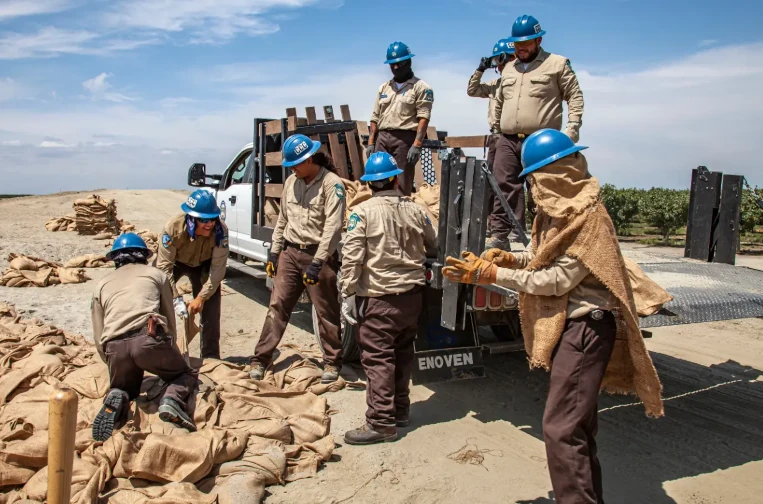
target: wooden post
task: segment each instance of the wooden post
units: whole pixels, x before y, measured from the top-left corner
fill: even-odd
[[[48,460],[48,482],[47,503],[52,504],[68,504],[70,500],[77,417],[78,396],[72,389],[61,389],[54,392],[49,401]]]

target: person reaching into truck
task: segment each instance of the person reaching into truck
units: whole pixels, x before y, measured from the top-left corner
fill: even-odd
[[[414,341],[423,300],[427,251],[436,255],[436,231],[424,211],[411,198],[401,195],[399,177],[403,172],[389,153],[377,152],[369,157],[361,181],[367,182],[373,194],[372,198],[359,204],[349,218],[347,232],[342,250],[341,290],[343,299],[342,313],[346,323],[356,325],[362,365],[368,378],[366,423],[362,427],[347,432],[344,437],[347,444],[362,445],[396,440],[398,428],[409,424],[409,383],[414,363]]]
[[[377,92],[370,121],[370,130],[366,151],[368,158],[375,151],[387,152],[392,155],[403,171],[400,180],[401,192],[408,197],[412,194],[416,163],[420,159],[422,146],[426,135],[435,94],[428,84],[414,75],[411,64],[412,54],[409,47],[402,42],[393,42],[387,49],[385,64],[389,65],[393,75],[392,79],[382,84]]]
[[[110,387],[101,409],[93,421],[92,434],[95,441],[106,441],[115,429],[124,423],[129,409],[129,403],[139,395],[145,371],[154,374],[167,384],[158,412],[161,420],[169,422],[194,432],[196,428],[187,411],[187,400],[197,381],[197,374],[187,364],[175,343],[176,327],[172,293],[169,278],[162,272],[148,265],[149,250],[145,243],[137,234],[128,233],[118,236],[106,258],[114,262],[116,269],[103,278],[96,286],[91,302],[91,314],[95,346],[99,355],[108,366]]]
[[[511,35],[507,40],[514,43],[516,60],[506,65],[501,75],[501,83],[497,93],[492,128],[497,134],[494,173],[503,194],[508,195],[507,200],[522,229],[514,229],[499,200],[495,198],[489,221],[491,235],[486,246],[507,249],[511,240],[520,241],[519,234],[525,232],[525,192],[518,175],[522,170],[520,161],[522,145],[527,136],[540,129],[549,128],[560,130],[562,126],[563,101],[567,102],[568,114],[565,132],[574,142],[578,142],[584,106],[583,95],[569,60],[565,57],[544,51],[541,46],[542,37],[545,33],[537,19],[532,16],[524,15],[517,18],[513,25]]]
[[[207,358],[220,359],[221,284],[226,274],[227,261],[229,249],[227,225],[219,218],[221,212],[212,193],[203,189],[198,189],[191,194],[181,206],[183,212],[172,218],[165,226],[159,248],[156,267],[168,276],[173,293],[175,310],[181,318],[201,313],[201,330],[200,355],[202,359]],[[194,299],[186,306],[181,295],[178,291],[176,283],[182,276],[187,276],[191,282]]]
[[[254,354],[250,359],[251,367],[250,376],[256,380],[261,380],[283,335],[293,310],[305,288],[318,315],[320,340],[324,353],[324,368],[321,382],[326,383],[337,381],[343,359],[340,331],[340,307],[337,280],[339,261],[337,249],[341,236],[345,212],[345,188],[327,154],[317,152],[322,144],[298,133],[285,140],[282,152],[282,165],[291,169],[294,174],[286,179],[281,198],[281,209],[273,234],[266,271],[274,281],[269,308]]]
[[[601,471],[595,440],[597,429],[597,399],[600,389],[618,393],[636,393],[644,405],[647,415],[657,417],[664,415],[660,381],[643,341],[629,278],[612,222],[600,199],[599,182],[588,173],[586,158],[579,152],[588,147],[575,145],[567,135],[555,129],[542,129],[527,137],[522,150],[522,177],[527,177],[538,208],[532,234],[532,247],[521,253],[511,253],[498,249],[487,250],[483,260],[468,252],[462,253],[463,260],[448,256],[443,273],[450,281],[472,284],[495,284],[518,291],[522,330],[531,367],[541,367],[550,371],[550,384],[543,420],[543,430],[549,469],[556,503],[604,503]]]

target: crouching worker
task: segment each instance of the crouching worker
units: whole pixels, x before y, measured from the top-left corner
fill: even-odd
[[[109,368],[110,389],[104,400],[104,405],[93,422],[92,433],[95,440],[106,441],[127,416],[130,402],[139,395],[145,371],[156,375],[168,385],[159,407],[159,419],[192,431],[197,430],[187,411],[187,400],[198,379],[196,373],[189,367],[175,344],[176,326],[171,287],[167,276],[159,270],[146,264],[150,253],[143,239],[133,233],[126,233],[117,238],[107,258],[115,263],[116,270],[105,277],[97,284],[91,303],[91,311],[94,341],[99,354]]]
[[[397,428],[409,425],[409,386],[414,360],[414,341],[423,300],[427,251],[436,253],[436,231],[424,211],[408,197],[403,196],[398,177],[403,172],[389,153],[377,152],[369,157],[361,180],[367,182],[373,193],[372,198],[359,204],[349,218],[346,236],[342,251],[341,289],[343,298],[342,313],[346,323],[357,324],[362,366],[368,378],[366,425],[345,434],[347,444],[362,445],[396,440]]]
[[[557,503],[603,503],[602,478],[595,439],[597,431],[597,397],[601,389],[617,393],[637,393],[650,417],[663,416],[660,381],[643,341],[628,275],[611,220],[600,200],[598,181],[589,174],[585,157],[579,152],[587,147],[575,145],[565,133],[545,128],[534,133],[525,140],[521,155],[522,177],[528,177],[538,211],[532,234],[532,249],[514,254],[495,249],[487,250],[482,259],[465,252],[463,261],[449,256],[443,274],[452,281],[473,284],[496,284],[518,291],[523,336],[531,367],[541,367],[550,372],[550,384],[543,420],[543,431],[552,485]]]

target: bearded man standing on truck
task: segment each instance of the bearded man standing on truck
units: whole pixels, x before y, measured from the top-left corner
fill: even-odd
[[[545,128],[562,129],[563,100],[567,102],[568,114],[565,132],[573,142],[578,142],[584,106],[583,95],[569,60],[565,57],[544,51],[541,46],[542,37],[545,33],[534,16],[522,15],[515,21],[508,41],[513,43],[517,59],[512,63],[506,65],[502,73],[500,86],[497,92],[493,128],[497,135],[494,173],[502,193],[509,196],[507,200],[522,229],[512,229],[509,218],[496,197],[489,220],[491,235],[485,247],[507,249],[510,240],[518,239],[520,233],[525,233],[525,195],[523,185],[520,180],[522,144],[526,137],[538,130]]]
[[[221,283],[225,277],[229,250],[228,246],[228,229],[219,217],[221,212],[212,193],[202,189],[198,189],[192,193],[180,207],[184,212],[172,218],[165,226],[158,251],[157,268],[168,276],[173,293],[175,312],[182,318],[201,312],[201,329],[200,355],[202,359],[207,358],[220,359]],[[186,306],[181,295],[178,291],[176,283],[182,276],[187,276],[191,282],[194,299]]]
[[[400,177],[400,184],[403,195],[412,195],[416,163],[421,158],[421,150],[431,116],[434,94],[428,84],[415,76],[411,67],[411,59],[414,55],[408,46],[402,42],[393,42],[388,48],[385,64],[389,64],[394,78],[382,84],[378,90],[371,115],[369,136],[366,150],[367,158],[375,151],[387,152],[392,155],[403,172]]]
[[[345,434],[347,444],[362,445],[396,440],[397,428],[409,425],[409,383],[414,363],[414,341],[423,300],[423,290],[426,283],[425,264],[427,253],[436,254],[437,241],[435,229],[424,211],[410,198],[402,195],[398,177],[403,173],[392,156],[378,151],[369,157],[361,180],[367,182],[373,194],[372,198],[359,204],[349,218],[346,236],[342,251],[341,288],[343,300],[342,313],[346,323],[356,325],[362,365],[368,378],[366,424]]]
[[[611,220],[600,199],[598,181],[589,174],[585,157],[579,152],[587,147],[575,145],[569,137],[557,130],[543,129],[528,136],[522,150],[522,177],[528,177],[538,211],[533,227],[531,248],[521,253],[511,253],[498,249],[486,250],[483,260],[468,252],[462,252],[463,261],[449,256],[443,274],[451,281],[472,284],[496,284],[519,292],[519,309],[525,346],[531,366],[550,370],[550,386],[543,419],[543,430],[549,470],[556,501],[561,504],[604,502],[601,471],[595,440],[597,429],[597,399],[600,389],[616,393],[636,393],[643,403],[648,416],[658,417],[664,414],[659,378],[643,341],[630,281]]]

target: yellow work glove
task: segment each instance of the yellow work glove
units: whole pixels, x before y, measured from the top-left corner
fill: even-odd
[[[516,263],[515,257],[512,253],[496,248],[492,248],[482,252],[481,258],[498,266],[504,268],[514,268]]]
[[[498,268],[495,264],[479,258],[470,252],[464,251],[461,255],[464,260],[460,260],[451,256],[446,258],[446,262],[447,266],[443,268],[442,272],[445,277],[454,282],[470,284],[490,284],[495,283]]]
[[[267,264],[265,269],[267,276],[271,278],[275,277],[277,269],[277,266],[279,258],[278,254],[270,253]]]

